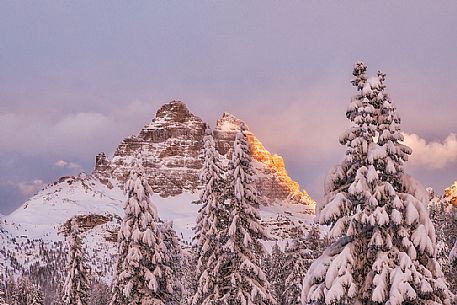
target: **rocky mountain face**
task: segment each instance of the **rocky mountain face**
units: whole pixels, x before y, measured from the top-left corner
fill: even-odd
[[[96,157],[95,175],[108,183],[109,178],[114,178],[121,184],[126,180],[134,157],[140,153],[145,157],[143,165],[149,177],[149,183],[154,191],[164,197],[174,196],[186,191],[196,191],[199,187],[199,173],[203,163],[203,141],[204,131],[209,125],[190,112],[184,103],[177,101],[173,101],[164,105],[158,110],[155,118],[141,130],[137,136],[132,136],[123,140],[116,150],[112,159],[108,159],[103,152]],[[256,167],[258,172],[257,187],[262,199],[265,204],[283,201],[308,205],[313,208],[315,203],[305,190],[300,190],[300,186],[288,176],[282,157],[277,155],[272,155],[247,127],[247,135],[253,158],[256,162]],[[229,113],[224,113],[217,122],[214,131],[214,139],[219,153],[227,159],[231,158],[231,150],[235,136],[243,122]]]
[[[112,159],[108,159],[104,153],[97,155],[94,174],[107,182],[109,178],[115,178],[121,185],[127,179],[132,162],[136,155],[140,153],[145,157],[143,165],[146,173],[149,177],[149,183],[154,191],[164,197],[173,196],[183,192],[196,190],[198,186],[198,177],[202,164],[203,137],[207,124],[190,112],[184,103],[174,101],[164,105],[158,110],[155,118],[148,124],[143,127],[137,136],[132,136],[123,140],[116,150]]]
[[[313,206],[316,205],[314,201],[305,190],[301,190],[298,182],[292,180],[288,174],[282,157],[276,154],[271,154],[254,134],[249,129],[245,123],[231,114],[225,112],[220,119],[218,119],[214,132],[215,143],[219,153],[229,159],[231,158],[231,151],[236,134],[239,130],[242,123],[246,128],[246,133],[253,159],[258,162],[256,167],[258,172],[257,179],[257,189],[262,197],[265,204],[277,201],[286,201]]]
[[[134,159],[140,152],[144,158],[143,165],[149,178],[149,182],[155,193],[152,198],[162,221],[172,221],[182,244],[189,246],[192,240],[195,221],[200,205],[192,203],[198,200],[199,174],[203,161],[203,136],[208,124],[190,112],[183,102],[174,101],[164,105],[158,110],[155,118],[141,129],[138,135],[126,138],[118,146],[112,158],[103,153],[96,156],[96,165],[92,175],[83,173],[73,177],[63,177],[50,184],[11,214],[0,218],[0,267],[7,276],[33,274],[47,282],[60,283],[65,259],[65,237],[70,219],[76,219],[83,229],[81,234],[94,276],[109,284],[117,252],[116,238],[122,217],[125,198],[123,183],[127,178]],[[280,241],[288,239],[297,227],[306,231],[312,224],[315,202],[288,176],[282,157],[271,154],[248,128],[247,134],[257,174],[257,185],[263,204],[258,208],[262,223],[272,238]],[[233,141],[242,121],[230,114],[224,113],[213,130],[217,149],[227,162],[231,158]],[[271,246],[275,241],[264,241]]]
[[[457,207],[457,181],[455,181],[451,186],[445,189],[445,192],[443,198],[448,202],[452,204]]]

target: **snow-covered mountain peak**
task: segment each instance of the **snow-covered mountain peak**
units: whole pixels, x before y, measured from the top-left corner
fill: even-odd
[[[305,204],[314,209],[316,203],[305,190],[301,190],[299,183],[295,181],[288,175],[283,157],[277,154],[271,154],[257,137],[252,133],[244,122],[232,114],[224,112],[221,118],[219,118],[214,131],[217,149],[221,154],[231,158],[231,150],[233,141],[236,133],[240,130],[240,126],[244,124],[252,156],[258,163],[257,168],[259,172],[259,182],[257,186],[260,191],[264,196],[267,203],[270,198],[274,198],[291,202]]]
[[[190,112],[185,103],[178,101],[174,100],[161,106],[157,112],[155,117],[152,121],[148,126],[148,128],[159,128],[164,126],[162,125],[173,124],[189,124],[202,123],[201,119]]]
[[[199,205],[192,203],[199,199],[200,182],[199,177],[204,155],[203,140],[208,124],[190,112],[183,102],[173,101],[164,105],[158,110],[155,118],[141,129],[137,135],[123,139],[110,160],[105,153],[97,154],[95,170],[90,174],[83,174],[73,177],[63,177],[50,184],[11,214],[2,218],[2,224],[6,234],[0,240],[0,247],[18,249],[15,254],[9,254],[8,266],[10,270],[18,270],[43,261],[37,247],[62,248],[66,223],[71,219],[76,219],[85,230],[83,236],[88,253],[93,259],[94,268],[100,276],[108,279],[111,272],[112,260],[116,251],[116,233],[124,213],[123,208],[126,199],[123,189],[123,185],[129,174],[133,161],[140,152],[143,158],[143,165],[149,183],[154,192],[152,202],[156,205],[160,219],[167,221],[173,221],[174,227],[183,243],[187,244],[191,242]],[[313,216],[315,203],[305,191],[301,191],[299,185],[288,176],[282,157],[270,153],[250,130],[246,130],[256,172],[256,184],[262,204],[259,210],[263,223],[274,237],[280,240],[289,238],[296,228],[308,226]],[[218,121],[213,133],[216,146],[223,159],[230,159],[235,136],[243,122],[231,114],[225,113]],[[7,261],[4,255],[0,252],[0,260]]]
[[[244,124],[246,129],[249,129],[245,123],[243,121],[232,114],[227,112],[224,112],[222,116],[217,120],[216,127],[215,129],[219,131],[226,132],[238,132],[240,128],[241,125]]]
[[[185,104],[180,101],[173,101],[164,105],[158,110],[154,119],[140,131],[138,135],[124,139],[117,148],[112,159],[108,159],[104,153],[100,154],[96,157],[96,164],[94,175],[106,182],[121,185],[126,179],[131,167],[133,159],[140,153],[144,158],[143,163],[150,185],[154,191],[164,197],[174,196],[184,192],[195,192],[200,188],[199,173],[203,163],[203,138],[208,125],[199,117],[191,113]],[[263,202],[268,203],[287,200],[292,203],[300,203],[313,206],[314,202],[306,192],[301,190],[298,184],[289,177],[286,170],[283,158],[268,151],[252,132],[247,128],[246,132],[249,141],[252,155],[257,162],[258,176],[257,186],[263,198]],[[216,146],[220,154],[227,159],[231,159],[231,150],[235,136],[242,123],[247,127],[244,122],[232,114],[225,112],[217,122],[213,133]]]

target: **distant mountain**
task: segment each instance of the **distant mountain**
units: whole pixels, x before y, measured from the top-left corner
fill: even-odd
[[[209,125],[190,112],[184,103],[177,101],[173,101],[164,105],[158,110],[155,118],[141,130],[138,135],[129,137],[123,140],[116,150],[112,159],[108,159],[105,153],[99,154],[96,158],[96,166],[94,175],[102,181],[109,178],[114,178],[120,186],[127,178],[134,156],[140,153],[146,157],[143,165],[149,177],[149,183],[154,191],[164,197],[173,196],[187,191],[194,192],[199,188],[199,172],[202,166],[203,158],[203,138],[205,130]],[[247,129],[247,135],[258,172],[257,186],[265,204],[272,203],[279,200],[308,205],[312,207],[315,203],[305,190],[300,190],[299,184],[291,179],[288,175],[282,157],[277,155],[271,155],[253,133]],[[221,155],[230,158],[234,139],[243,121],[225,112],[217,122],[214,131],[214,137],[217,149]]]
[[[193,202],[197,201],[200,187],[198,178],[203,159],[203,136],[208,124],[190,112],[183,102],[173,101],[164,105],[158,110],[155,118],[141,129],[138,135],[123,139],[111,159],[104,152],[96,156],[95,170],[90,174],[83,173],[74,177],[63,177],[49,185],[11,214],[3,217],[2,225],[4,232],[0,237],[0,260],[4,261],[9,273],[22,273],[32,268],[44,268],[53,261],[48,257],[59,256],[57,250],[62,251],[66,222],[73,218],[77,219],[85,230],[83,237],[95,273],[109,282],[116,251],[116,235],[123,213],[123,203],[125,199],[123,184],[127,177],[133,160],[139,152],[146,157],[143,164],[150,184],[155,193],[152,199],[158,208],[159,216],[164,220],[172,220],[175,228],[183,244],[191,244],[192,231],[199,206]],[[247,134],[257,173],[257,185],[263,205],[259,207],[262,220],[272,235],[278,240],[287,239],[295,227],[308,227],[314,214],[315,201],[288,176],[282,157],[270,154],[258,139],[248,128]],[[217,122],[213,132],[217,149],[227,162],[231,155],[231,149],[236,133],[243,122],[231,114],[225,113]],[[43,255],[43,249],[47,249],[46,259]]]

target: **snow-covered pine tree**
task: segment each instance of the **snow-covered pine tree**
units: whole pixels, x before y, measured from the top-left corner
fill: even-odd
[[[28,295],[28,300],[27,305],[44,305],[44,302],[43,293],[41,289],[38,285],[34,284],[32,284],[30,288],[30,291]],[[75,304],[79,304],[77,303],[72,303]]]
[[[437,255],[435,229],[429,217],[426,208],[429,204],[428,198],[419,198],[416,194],[412,179],[404,173],[403,168],[404,163],[412,152],[410,148],[401,143],[404,139],[400,126],[401,121],[394,105],[384,90],[385,73],[378,72],[377,80],[370,82],[375,94],[371,99],[373,104],[379,103],[378,128],[378,141],[373,146],[371,158],[369,154],[369,163],[373,165],[379,174],[377,186],[373,188],[373,199],[371,203],[374,217],[377,218],[373,229],[373,220],[368,220],[374,233],[371,239],[371,252],[375,260],[372,267],[373,277],[372,285],[373,292],[372,301],[383,302],[388,300],[392,303],[396,302],[435,302],[439,304],[450,302],[450,294],[444,280],[440,265],[437,260]],[[384,222],[386,212],[390,219],[390,223]],[[378,240],[384,239],[383,244]],[[393,258],[394,262],[386,258]]]
[[[201,183],[204,187],[200,195],[200,201],[202,205],[197,216],[197,223],[195,229],[195,245],[194,249],[197,259],[197,276],[198,280],[197,291],[193,297],[192,304],[197,305],[213,304],[223,296],[220,274],[220,269],[222,265],[223,253],[222,245],[228,230],[228,214],[224,202],[225,198],[224,187],[225,182],[222,163],[218,152],[217,152],[211,131],[207,128],[204,139],[204,164],[200,176]]]
[[[64,283],[63,292],[63,303],[66,305],[84,305],[88,304],[88,294],[90,287],[89,279],[90,273],[86,263],[82,247],[82,243],[80,237],[81,231],[75,218],[70,221],[70,227],[68,235],[68,244],[67,267],[67,275]]]
[[[4,268],[2,264],[0,264],[0,305],[2,305],[6,304],[6,273],[4,272]]]
[[[436,233],[436,237],[437,259],[441,266],[449,287],[451,291],[457,291],[457,277],[454,275],[457,270],[457,264],[453,265],[449,258],[449,254],[454,245],[454,243],[457,238],[457,221],[453,205],[447,202],[445,198],[441,198],[437,196],[432,188],[428,188],[427,190],[429,194],[430,202],[428,208],[430,217],[435,227]]]
[[[335,166],[330,172],[325,181],[325,199],[323,203],[318,205],[316,212],[318,216],[323,208],[324,209],[327,204],[332,201],[333,197],[341,191],[348,188],[349,184],[354,181],[358,166],[363,162],[362,154],[366,155],[369,143],[373,142],[373,137],[376,132],[376,128],[373,124],[375,120],[372,116],[374,110],[367,99],[362,90],[366,85],[367,81],[367,77],[366,73],[367,69],[366,65],[362,62],[357,62],[354,67],[353,74],[352,85],[356,87],[359,92],[356,96],[352,97],[351,102],[346,113],[346,117],[353,122],[358,122],[341,135],[339,140],[342,145],[346,145],[347,140],[354,139],[354,147],[347,146],[346,155],[341,164]],[[331,234],[328,238],[332,239]],[[351,208],[347,207],[348,211]]]
[[[108,305],[111,300],[111,291],[110,286],[103,282],[99,281],[92,281],[89,303],[91,305]],[[57,304],[52,304],[55,305]]]
[[[345,163],[332,173],[327,185],[327,202],[321,210],[318,219],[320,223],[331,225],[330,235],[337,239],[310,268],[304,280],[302,298],[303,302],[309,304],[386,304],[390,305],[413,304],[450,304],[450,294],[435,256],[435,232],[423,203],[411,193],[411,186],[403,173],[402,165],[411,152],[409,148],[401,144],[402,137],[399,126],[400,120],[388,96],[383,92],[385,75],[379,72],[377,77],[365,81],[353,81],[359,92],[352,100],[346,115],[354,125],[342,135],[341,140],[347,147]],[[363,64],[357,63],[353,73],[357,80],[360,72],[367,68],[360,68]]]
[[[5,305],[6,303],[6,293],[5,293],[3,288],[0,288],[0,305]]]
[[[312,226],[306,235],[301,230],[298,230],[297,234],[292,241],[292,243],[285,248],[285,260],[283,268],[286,272],[284,296],[284,304],[291,305],[301,305],[301,295],[303,287],[303,276],[307,271],[314,260],[322,254],[323,248],[323,242],[320,237],[320,231],[318,226]]]
[[[226,208],[230,211],[230,224],[228,232],[228,239],[224,245],[224,250],[229,259],[223,267],[222,279],[230,283],[225,292],[220,304],[241,305],[247,304],[254,305],[277,304],[271,294],[271,288],[264,273],[260,267],[261,258],[265,256],[265,250],[260,240],[267,239],[267,235],[260,222],[260,218],[256,209],[259,204],[253,177],[255,173],[251,158],[249,145],[245,133],[245,128],[242,124],[235,138],[231,173],[233,179],[232,186],[233,196]]]
[[[19,298],[17,286],[15,279],[12,276],[8,278],[6,282],[6,303],[10,304],[11,305],[17,305],[19,300]]]
[[[13,278],[10,278],[8,282],[8,289],[9,291],[4,301],[5,304],[14,305],[44,305],[44,300],[42,291],[41,287],[33,283],[29,278],[25,277],[19,277],[16,283]]]
[[[183,297],[184,293],[184,286],[182,282],[184,277],[182,261],[183,261],[183,255],[181,250],[181,246],[177,236],[176,232],[173,228],[173,224],[172,221],[168,221],[159,226],[163,241],[167,250],[164,257],[164,264],[169,267],[172,272],[171,276],[169,279],[173,288],[173,293],[169,295],[167,299],[165,300],[165,304],[170,305],[180,305],[184,303]]]
[[[125,185],[125,190],[127,194],[127,198],[124,208],[125,214],[118,235],[118,259],[115,273],[113,279],[111,305],[163,305],[173,292],[173,284],[171,280],[172,270],[164,264],[167,250],[160,233],[157,224],[158,215],[155,207],[149,198],[152,192],[140,164],[135,164]]]
[[[449,260],[452,266],[457,269],[457,239],[449,255]]]
[[[272,249],[269,261],[270,261],[269,270],[267,274],[266,272],[267,279],[270,283],[271,291],[278,305],[287,305],[284,294],[285,289],[286,271],[285,266],[286,262],[286,258],[285,254],[278,245],[279,244],[275,243],[272,248]]]
[[[195,254],[195,248],[187,248],[183,249],[183,254],[181,263],[183,272],[182,283],[184,286],[184,290],[183,299],[184,301],[182,305],[191,305],[198,286],[198,281],[196,273],[197,260],[198,260]]]
[[[19,277],[17,280],[16,294],[17,298],[17,304],[12,303],[14,304],[12,305],[26,305],[28,301],[29,297],[28,295],[30,290],[30,284],[29,280],[25,277]]]

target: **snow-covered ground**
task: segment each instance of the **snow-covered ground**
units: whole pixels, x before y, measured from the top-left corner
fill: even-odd
[[[49,185],[11,214],[2,218],[2,225],[4,233],[0,239],[0,248],[13,249],[15,258],[19,264],[26,268],[36,262],[41,262],[38,245],[41,244],[50,249],[56,246],[56,242],[61,242],[65,245],[61,227],[67,220],[77,215],[103,215],[111,220],[89,229],[84,234],[83,239],[86,250],[92,262],[92,268],[101,276],[110,276],[111,269],[105,266],[112,264],[116,251],[116,244],[113,240],[123,214],[123,208],[125,197],[124,191],[117,186],[110,188],[95,177],[83,173],[78,176],[62,178],[57,182]],[[173,221],[173,226],[182,242],[187,245],[191,245],[196,217],[200,206],[195,203],[198,199],[198,193],[183,193],[177,196],[164,198],[156,194],[152,195],[152,202],[156,205],[160,219],[164,221]],[[270,234],[281,242],[288,240],[290,231],[297,226],[308,227],[312,222],[313,216],[307,206],[296,204],[277,202],[270,205],[260,207],[260,215]],[[3,258],[6,262],[6,267],[12,267],[7,258]],[[272,242],[266,242],[267,248],[271,246]],[[29,241],[36,241],[34,245],[30,245]]]

